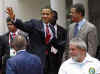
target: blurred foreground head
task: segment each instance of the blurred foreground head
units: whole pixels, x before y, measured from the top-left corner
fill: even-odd
[[[20,50],[22,50],[26,48],[27,42],[24,36],[20,35],[16,35],[16,36],[12,41],[11,43],[13,48],[17,51]]]

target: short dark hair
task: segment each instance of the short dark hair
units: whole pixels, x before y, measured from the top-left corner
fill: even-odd
[[[54,13],[54,17],[57,21],[58,18],[58,14],[57,11],[53,10],[52,11],[53,15]]]
[[[41,7],[41,11],[44,9],[50,9],[52,13],[52,8],[50,6],[46,6],[42,8]]]
[[[75,8],[77,10],[75,11],[81,13],[82,16],[85,16],[85,9],[83,4],[79,3],[75,4],[70,8]]]

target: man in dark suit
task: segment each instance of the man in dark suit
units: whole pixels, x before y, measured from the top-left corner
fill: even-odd
[[[41,11],[42,16],[41,14],[41,16],[42,20],[38,20],[34,19],[31,20],[26,22],[22,22],[21,20],[17,19],[15,19],[15,14],[14,14],[12,9],[11,8],[7,8],[7,12],[9,16],[13,21],[13,22],[17,28],[18,28],[28,33],[30,42],[30,48],[29,52],[33,54],[35,54],[39,56],[42,62],[43,66],[45,65],[46,57],[46,56],[48,53],[48,49],[50,48],[50,44],[52,40],[55,36],[54,31],[54,29],[52,25],[50,25],[49,21],[51,17],[51,11],[53,11],[49,8],[43,8]]]
[[[11,58],[7,60],[7,65],[6,74],[43,74],[43,68],[39,57],[35,55],[33,55],[27,52],[26,50],[26,46],[27,42],[24,36],[20,35],[18,35],[15,37],[16,38],[12,40],[11,43],[12,49],[13,47],[16,51],[16,56],[12,57]]]
[[[1,40],[0,45],[0,55],[2,58],[2,64],[3,74],[5,74],[5,68],[6,70],[5,66],[6,68],[6,63],[7,59],[11,57],[16,55],[16,51],[15,50],[11,48],[11,40],[15,38],[16,35],[21,34],[25,36],[28,36],[26,35],[25,34],[25,33],[18,29],[16,27],[11,21],[11,20],[8,16],[7,21],[7,25],[9,32],[5,33],[5,34],[0,36],[0,42]]]
[[[52,12],[52,17],[50,21],[51,25],[53,25],[53,26],[55,30],[55,34],[56,38],[53,42],[51,47],[51,51],[49,51],[49,53],[48,60],[49,58],[48,63],[48,74],[58,74],[58,71],[61,64],[62,58],[63,53],[67,42],[67,31],[56,23],[57,19],[58,19],[58,15],[56,11],[54,9]]]

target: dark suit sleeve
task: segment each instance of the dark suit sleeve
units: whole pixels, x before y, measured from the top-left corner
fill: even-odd
[[[37,25],[39,21],[34,19],[33,19],[29,21],[23,22],[19,19],[15,19],[17,20],[13,22],[16,27],[24,31],[24,32],[28,32],[28,33],[32,31]]]
[[[6,70],[6,74],[16,74],[15,71],[15,70],[13,62],[12,62],[8,59],[6,67],[7,69]]]

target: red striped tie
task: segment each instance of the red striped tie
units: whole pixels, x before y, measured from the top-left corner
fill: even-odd
[[[13,39],[17,36],[15,35],[17,34],[13,33]]]
[[[48,25],[46,25],[46,35],[45,40],[46,44],[48,44],[50,40],[51,34],[50,34]]]

